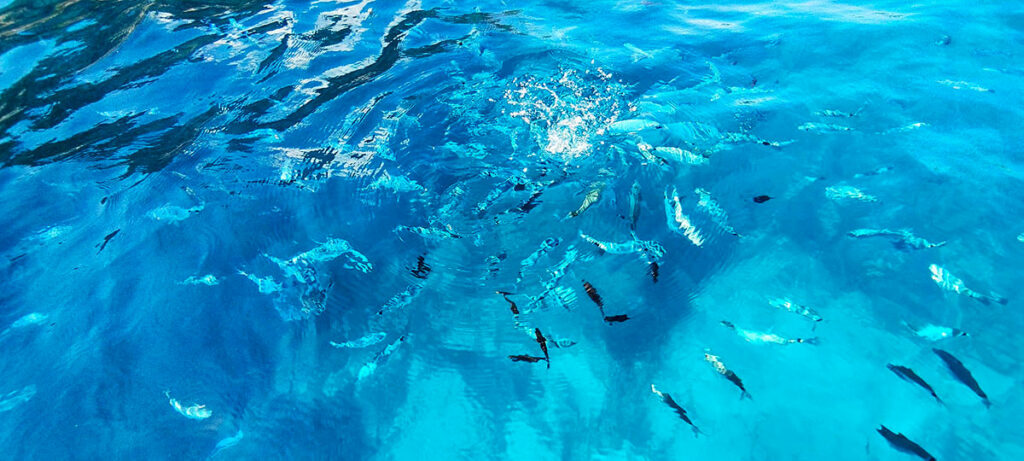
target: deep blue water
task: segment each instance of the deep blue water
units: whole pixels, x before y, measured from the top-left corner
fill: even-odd
[[[1021,262],[1024,258],[1024,67],[1024,6],[1015,2],[766,2],[592,1],[454,2],[0,1],[0,374],[0,451],[5,459],[506,459],[911,460],[878,431],[901,433],[937,459],[1024,460]],[[959,359],[981,389],[976,394],[933,347]],[[941,398],[893,370],[907,366]]]

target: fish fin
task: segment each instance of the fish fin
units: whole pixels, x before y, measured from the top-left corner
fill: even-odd
[[[992,405],[991,401],[987,398],[986,397],[983,401],[984,406],[985,404],[986,409],[990,409]]]
[[[705,433],[696,426],[695,425],[691,425],[694,433],[694,437],[697,438],[702,434],[706,435]]]
[[[752,397],[750,393],[745,390],[743,390],[741,394],[740,400],[747,399],[753,400],[752,399]]]

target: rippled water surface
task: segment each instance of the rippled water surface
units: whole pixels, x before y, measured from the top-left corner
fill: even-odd
[[[0,448],[9,459],[667,459],[799,460],[1024,459],[1020,267],[1024,256],[1024,134],[1024,8],[1013,2],[879,2],[481,1],[0,1],[0,349]]]

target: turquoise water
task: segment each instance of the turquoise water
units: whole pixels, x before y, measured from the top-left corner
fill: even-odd
[[[1012,2],[634,2],[161,2],[68,2],[0,1],[0,281],[0,447],[8,459],[691,459],[782,460],[1024,459],[1020,266],[1024,253],[1022,178],[1024,8]],[[928,453],[915,455],[898,433]]]

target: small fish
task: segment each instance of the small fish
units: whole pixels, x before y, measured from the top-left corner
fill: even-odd
[[[881,132],[883,135],[895,133],[902,133],[916,130],[925,127],[929,126],[929,124],[924,122],[917,122],[899,127],[888,129]]]
[[[994,93],[995,91],[970,82],[964,81],[955,81],[947,79],[937,81],[937,83],[944,85],[957,90],[963,89],[975,91],[979,92],[983,92]]]
[[[191,276],[178,283],[184,285],[198,285],[202,284],[210,286],[214,286],[219,284],[220,280],[212,274],[209,274],[201,277]]]
[[[827,124],[811,122],[807,122],[797,127],[798,130],[804,131],[824,133],[831,133],[836,132],[851,131],[852,128],[845,126],[833,124]]]
[[[520,362],[535,363],[542,360],[547,360],[543,357],[541,357],[526,355],[509,355],[508,358],[515,362]]]
[[[12,329],[23,328],[29,326],[41,324],[47,320],[48,315],[42,313],[35,312],[24,315],[13,322],[8,329]]]
[[[688,216],[683,214],[681,202],[676,188],[672,186],[671,194],[667,188],[665,194],[665,208],[668,227],[674,232],[686,237],[690,242],[699,247],[704,244],[704,238],[699,231],[691,222]]]
[[[451,238],[456,239],[462,238],[461,236],[453,232],[448,228],[418,227],[399,225],[392,231],[396,233],[403,232],[408,232],[419,236],[427,240],[442,240]]]
[[[785,338],[776,334],[749,330],[737,327],[731,322],[723,320],[721,324],[735,331],[741,337],[749,342],[762,343],[770,343],[784,345],[798,343],[817,344],[817,338],[797,338],[793,339]]]
[[[871,229],[863,228],[850,231],[848,235],[855,238],[878,237],[889,237],[893,238],[893,245],[900,249],[923,249],[934,248],[943,246],[947,242],[932,243],[922,238],[916,236],[908,229],[895,230],[885,229]]]
[[[330,341],[330,345],[336,348],[363,348],[380,343],[386,338],[387,334],[383,332],[374,332],[354,340],[348,341],[341,343]]]
[[[22,388],[0,396],[0,413],[7,412],[32,399],[37,394],[37,388],[33,383]]]
[[[524,202],[515,208],[514,211],[521,213],[527,213],[541,204],[539,198],[543,191],[536,191]]]
[[[611,134],[616,135],[637,133],[642,131],[666,128],[662,124],[652,120],[642,119],[630,119],[613,122],[607,127],[607,131]]]
[[[120,228],[110,233],[105,236],[102,243],[95,246],[99,247],[97,254],[105,249],[110,240],[120,232]]]
[[[211,459],[213,458],[222,451],[226,449],[235,446],[245,437],[243,432],[240,428],[234,436],[223,438],[215,445],[214,449],[208,457],[207,459]]]
[[[357,381],[361,381],[374,373],[379,366],[381,364],[400,347],[401,344],[405,341],[406,337],[403,335],[395,341],[387,346],[384,350],[377,354],[373,359],[362,366],[359,371],[357,377]]]
[[[620,315],[606,316],[605,315],[604,320],[609,323],[619,323],[624,322],[630,319],[627,314],[618,314]]]
[[[169,404],[180,414],[190,419],[201,420],[206,419],[212,416],[212,411],[205,408],[205,405],[199,405],[197,404],[189,406],[185,406],[177,400],[169,396],[169,391],[165,391],[165,395],[169,400]]]
[[[843,118],[850,118],[856,116],[859,111],[852,113],[845,112],[837,110],[826,109],[815,113],[816,115],[824,117]]]
[[[641,211],[641,188],[638,182],[636,180],[632,186],[629,197],[630,219],[630,230],[636,232],[638,221]]]
[[[649,265],[649,272],[652,277],[653,283],[657,283],[659,275],[659,270],[660,268],[658,262],[651,262]]]
[[[550,368],[550,361],[548,349],[547,344],[547,339],[543,335],[539,329],[540,328],[535,328],[535,332],[534,330],[536,340],[540,347],[544,355],[544,357],[547,362],[547,367]]]
[[[931,341],[935,341],[960,336],[970,336],[967,332],[955,328],[940,326],[929,324],[919,328],[912,326],[906,322],[902,324],[919,337]]]
[[[883,166],[867,172],[854,174],[853,178],[858,178],[874,176],[894,171],[894,168],[891,166]]]
[[[603,300],[594,287],[588,282],[584,280],[583,285],[584,289],[588,296],[600,309],[603,315],[604,309]]]
[[[621,243],[606,242],[595,239],[580,231],[579,236],[586,241],[598,247],[601,251],[612,254],[631,254],[636,253],[649,264],[653,262],[660,262],[665,253],[664,247],[655,241],[646,241],[638,239],[637,235],[632,233],[632,240]]]
[[[154,220],[171,223],[182,221],[188,218],[193,214],[202,211],[205,205],[200,205],[190,208],[185,208],[168,204],[168,205],[154,209],[148,212],[147,216]]]
[[[855,187],[846,185],[840,186],[831,186],[825,189],[825,194],[828,199],[835,201],[853,200],[870,203],[878,201],[877,197],[865,193],[861,190]]]
[[[883,436],[896,450],[906,453],[916,455],[928,461],[936,461],[936,458],[930,454],[919,445],[909,439],[901,433],[895,433],[887,428],[883,425],[876,431]]]
[[[539,248],[532,253],[521,262],[519,274],[518,273],[516,284],[520,283],[523,277],[523,273],[526,269],[535,265],[542,256],[549,253],[563,241],[559,238],[549,237],[542,242]]]
[[[510,309],[514,316],[519,316],[520,312],[515,302],[507,297],[513,293],[502,291],[496,291],[496,293],[502,295],[505,300],[510,304]]]
[[[764,203],[772,199],[773,198],[767,195],[759,195],[752,198],[754,202],[759,204]]]
[[[412,275],[417,278],[421,279],[425,279],[429,273],[433,269],[425,262],[425,255],[417,256],[417,267],[411,271]]]
[[[942,403],[942,400],[937,395],[933,388],[911,369],[906,367],[890,363],[887,364],[887,368],[892,371],[904,380],[918,385],[927,390],[938,402]]]
[[[1017,238],[1018,241],[1024,243],[1024,233],[1022,233],[1018,235]]]
[[[698,188],[694,191],[698,198],[697,207],[704,210],[719,227],[726,232],[735,236],[740,236],[728,222],[728,215],[720,205],[711,195],[706,189]]]
[[[315,247],[305,252],[299,254],[283,263],[294,266],[306,264],[307,265],[316,262],[324,262],[331,261],[341,256],[345,256],[347,261],[346,267],[350,268],[354,268],[364,273],[368,273],[372,269],[372,265],[365,255],[355,250],[351,244],[345,240],[338,238],[328,238],[327,240]],[[287,272],[289,270],[282,268]]]
[[[988,304],[991,302],[995,302],[999,304],[1007,304],[1007,299],[997,295],[984,295],[972,290],[967,287],[963,281],[942,267],[932,263],[929,267],[933,279],[942,289],[973,298],[984,304]]]
[[[598,182],[591,185],[591,188],[578,209],[571,212],[566,216],[566,219],[578,216],[588,209],[600,199],[603,190],[606,185],[602,182]]]
[[[736,386],[742,390],[741,398],[753,398],[746,390],[740,378],[732,371],[727,368],[721,361],[718,356],[713,355],[706,348],[704,356],[705,360],[712,365],[715,371],[731,382]]]
[[[415,297],[417,297],[422,290],[422,285],[414,284],[402,292],[397,294],[388,300],[376,314],[380,315],[403,308],[411,303]]]
[[[977,395],[982,398],[985,406],[990,408],[991,404],[987,396],[968,369],[964,366],[962,362],[948,352],[933,347],[933,352],[939,356],[945,363],[947,367],[959,381],[967,386]]]
[[[660,158],[666,159],[691,165],[703,165],[708,164],[708,158],[703,155],[697,154],[689,150],[676,147],[653,147],[653,153]]]
[[[259,292],[264,294],[268,294],[281,291],[283,288],[282,284],[276,282],[272,276],[268,276],[262,278],[252,274],[239,270],[238,273],[246,277],[251,281],[256,284]]]
[[[686,410],[676,403],[670,394],[664,393],[660,391],[652,383],[651,388],[652,392],[658,396],[663,402],[675,411],[680,418],[692,427],[695,437],[702,433],[703,433],[693,422],[688,416]]]
[[[821,322],[823,319],[818,313],[811,308],[794,303],[787,298],[775,298],[769,300],[769,304],[774,307],[783,310],[803,316],[815,322]]]

